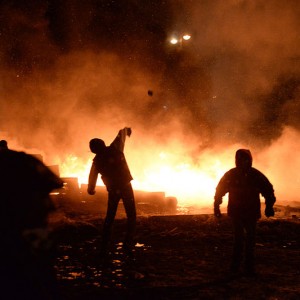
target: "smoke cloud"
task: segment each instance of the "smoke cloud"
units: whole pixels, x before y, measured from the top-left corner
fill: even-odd
[[[172,147],[182,157],[189,157],[189,162],[196,164],[207,151],[213,151],[216,155],[229,150],[234,157],[233,147],[238,144],[253,150],[260,166],[260,156],[271,162],[263,171],[271,171],[277,182],[291,181],[286,173],[286,178],[279,178],[282,170],[287,167],[286,160],[294,154],[299,146],[300,116],[299,100],[300,96],[300,5],[297,0],[275,1],[220,0],[206,1],[151,1],[141,4],[134,0],[110,1],[106,0],[66,1],[51,0],[47,1],[2,1],[0,25],[0,77],[0,130],[1,138],[7,139],[11,148],[42,153],[48,163],[63,163],[67,153],[71,153],[84,159],[90,158],[88,142],[92,137],[99,137],[111,142],[119,128],[130,125],[136,134],[128,151],[132,165],[136,158],[131,157],[140,149]],[[173,34],[181,36],[187,32],[193,37],[174,46],[168,42]],[[295,183],[300,180],[298,175],[293,173]],[[153,90],[153,95],[149,96],[147,90]],[[179,148],[178,143],[186,147]]]

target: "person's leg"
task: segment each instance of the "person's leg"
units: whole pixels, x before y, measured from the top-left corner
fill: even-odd
[[[234,218],[232,219],[234,234],[234,241],[232,258],[231,267],[231,271],[235,273],[237,273],[239,270],[242,259],[243,248],[244,238],[244,230],[242,220],[239,218]]]
[[[136,227],[136,211],[134,195],[133,190],[131,184],[129,184],[123,189],[122,190],[122,196],[123,202],[127,217],[127,229],[124,244],[124,249],[129,250],[129,252],[132,248],[134,243],[134,238]]]
[[[255,273],[255,244],[256,224],[256,220],[248,220],[245,222],[246,236],[246,241],[245,246],[246,244],[245,255],[245,272],[250,275]]]
[[[108,200],[107,211],[103,226],[102,239],[102,251],[105,252],[107,251],[107,248],[110,241],[113,224],[116,215],[118,204],[120,200],[120,192],[118,191],[113,190],[108,192]]]

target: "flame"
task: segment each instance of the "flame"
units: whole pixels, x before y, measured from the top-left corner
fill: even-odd
[[[65,157],[64,161],[60,164],[60,176],[63,177],[74,177],[78,178],[78,181],[80,185],[86,183],[87,183],[90,169],[92,163],[91,159],[86,160],[79,157],[73,154],[70,154]]]
[[[151,158],[151,162],[146,159],[147,155],[144,155],[143,163],[139,166],[133,163],[129,163],[131,171],[134,177],[133,183],[133,189],[147,191],[156,191],[165,192],[166,196],[176,197],[179,204],[184,205],[191,204],[202,205],[211,205],[215,190],[216,185],[224,172],[228,168],[231,161],[222,160],[212,156],[207,156],[201,164],[197,163],[192,163],[189,157],[182,158],[182,155],[176,155],[170,152],[162,151],[155,156]],[[88,180],[89,171],[92,163],[92,159],[86,159],[80,158],[74,155],[68,155],[60,167],[62,177],[77,177],[80,184],[85,184]],[[97,185],[103,185],[99,175]]]
[[[228,163],[212,157],[206,158],[205,163],[199,164],[190,162],[188,157],[182,161],[182,157],[177,157],[170,153],[165,152],[161,152],[156,162],[144,168],[142,179],[138,178],[134,180],[133,184],[136,188],[149,191],[164,191],[167,196],[175,196],[180,204],[196,204],[201,205],[211,203],[213,198],[216,186],[225,169],[228,167]]]

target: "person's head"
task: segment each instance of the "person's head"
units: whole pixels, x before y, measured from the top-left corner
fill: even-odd
[[[235,159],[235,163],[237,168],[246,169],[244,170],[251,168],[252,166],[252,156],[250,150],[246,149],[240,149],[236,151]]]
[[[91,152],[96,153],[94,154],[102,153],[106,147],[105,142],[102,140],[98,138],[95,138],[90,140],[89,145]]]
[[[5,140],[1,140],[0,143],[0,150],[7,150],[8,148],[7,141]]]

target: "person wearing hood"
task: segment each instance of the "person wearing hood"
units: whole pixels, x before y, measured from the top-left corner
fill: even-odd
[[[261,210],[260,193],[265,199],[265,213],[266,217],[274,216],[274,211],[273,206],[276,200],[273,187],[265,175],[258,170],[252,167],[252,156],[250,150],[244,149],[240,149],[236,151],[235,160],[236,167],[229,170],[220,180],[216,188],[214,199],[214,214],[217,218],[221,216],[220,206],[222,203],[223,196],[227,193],[229,194],[227,211],[228,215],[232,220],[234,235],[233,255],[231,265],[231,272],[235,274],[239,273],[243,256],[244,240],[245,237],[245,275],[255,275],[254,249],[255,251],[255,234],[257,221],[261,218]]]
[[[108,203],[106,216],[104,221],[102,239],[102,245],[101,250],[102,254],[106,254],[108,250],[112,228],[116,213],[119,201],[122,199],[127,217],[127,228],[125,240],[123,244],[123,248],[126,253],[130,254],[132,250],[136,224],[136,212],[134,195],[131,183],[132,177],[124,155],[124,149],[126,137],[130,137],[132,132],[131,128],[126,127],[118,131],[118,134],[112,143],[108,147],[103,140],[96,138],[92,139],[89,144],[91,152],[95,154],[90,171],[87,191],[90,195],[94,195],[98,174],[100,174],[103,182],[108,192]]]

